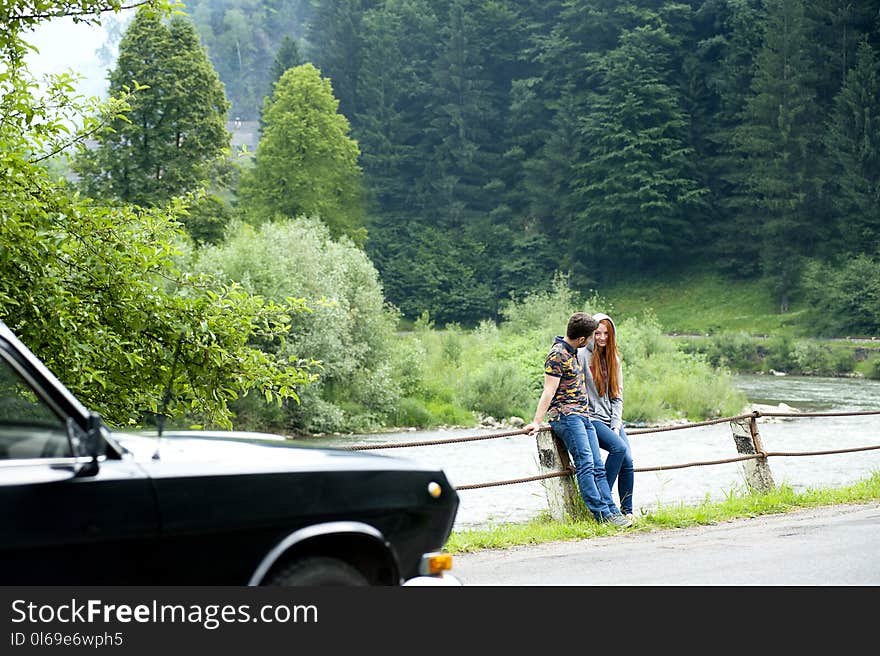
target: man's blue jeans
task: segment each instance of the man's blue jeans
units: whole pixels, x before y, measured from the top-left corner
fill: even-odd
[[[574,462],[579,490],[584,502],[597,521],[602,521],[619,512],[614,502],[606,477],[605,467],[602,461],[596,432],[588,416],[577,414],[567,414],[559,417],[550,423],[551,429],[564,443]]]
[[[606,423],[592,418],[591,422],[596,432],[600,448],[608,452],[605,463],[606,478],[609,488],[613,490],[615,479],[618,484],[618,491],[621,512],[631,515],[633,506],[634,468],[631,448],[623,426],[621,427],[619,437]]]

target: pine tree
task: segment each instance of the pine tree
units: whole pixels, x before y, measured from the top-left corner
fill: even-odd
[[[374,3],[369,0],[314,0],[307,33],[308,42],[320,45],[309,58],[334,85],[334,91],[339,103],[340,112],[346,116],[354,116],[360,109],[357,93],[360,65],[363,53],[361,35],[361,24],[364,14]]]
[[[271,68],[268,87],[263,102],[265,107],[265,97],[271,96],[274,85],[287,69],[302,65],[304,62],[298,46],[296,40],[286,35],[282,41],[276,54]],[[261,132],[265,127],[261,108],[259,121]]]
[[[425,143],[427,138],[423,123],[423,109],[429,103],[431,63],[435,56],[438,21],[428,0],[405,0],[368,11],[364,17],[362,40],[364,46],[358,88],[363,110],[353,117],[353,128],[363,151],[362,161],[375,206],[375,215],[387,228],[401,222],[408,222],[430,204],[416,192],[416,185],[426,178],[427,153],[431,150]]]
[[[857,3],[850,0],[812,0],[806,4],[806,15],[811,19],[814,26],[814,47],[811,52],[817,73],[817,98],[824,112],[830,111],[835,97],[845,82],[849,71],[854,65],[859,44],[866,35],[873,32],[876,39],[880,18],[880,2],[876,0],[861,0]]]
[[[89,195],[145,206],[158,206],[173,197],[200,190],[211,180],[229,146],[229,134],[224,126],[229,106],[224,94],[224,89],[201,44],[192,23],[186,17],[176,16],[166,23],[154,12],[140,10],[133,19],[120,43],[118,61],[110,76],[110,93],[116,93],[136,84],[148,86],[135,94],[127,120],[118,117],[111,125],[112,130],[98,134],[96,148],[85,153],[76,165],[83,186]]]
[[[819,211],[822,173],[821,115],[817,112],[815,72],[811,66],[811,38],[802,0],[772,0],[769,4],[764,42],[756,61],[756,73],[742,124],[733,136],[746,169],[744,188],[751,197],[755,220],[759,222],[760,255],[762,271],[774,289],[782,312],[788,311],[790,296],[797,286],[805,257],[813,256],[826,231],[824,225],[827,218]]]
[[[650,20],[644,25],[621,34],[620,45],[601,59],[602,81],[596,93],[589,94],[577,133],[578,160],[570,172],[568,203],[572,222],[573,273],[595,270],[596,266],[585,247],[595,251],[599,266],[616,263],[625,252],[627,265],[642,268],[672,264],[690,248],[697,233],[697,210],[705,193],[692,168],[692,154],[688,140],[689,118],[682,108],[678,89],[671,82],[670,54],[678,42],[667,32],[663,22]]]
[[[835,216],[844,251],[848,255],[863,253],[870,255],[880,254],[880,58],[865,38],[858,47],[855,67],[850,71],[845,85],[835,99],[834,110],[828,123],[826,141],[834,172],[828,178],[834,200]]]
[[[756,237],[760,228],[753,219],[751,206],[744,182],[744,154],[731,145],[731,135],[740,123],[754,73],[755,59],[763,40],[763,0],[717,0],[701,6],[701,19],[707,23],[702,29],[698,28],[698,40],[694,49],[699,63],[695,73],[704,95],[691,111],[695,134],[694,145],[700,176],[709,190],[707,213],[709,222],[704,233],[706,252],[720,269],[740,277],[757,276],[760,272],[759,251]]]
[[[285,35],[276,53],[270,72],[270,88],[281,77],[286,70],[300,65],[304,63],[297,41],[292,37]]]

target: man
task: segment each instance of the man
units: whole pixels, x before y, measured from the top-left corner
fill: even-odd
[[[590,421],[589,402],[585,386],[584,371],[577,359],[577,349],[585,346],[598,326],[598,322],[586,312],[576,312],[569,318],[565,337],[556,336],[545,362],[543,391],[538,403],[533,421],[524,428],[531,436],[539,431],[545,414],[553,431],[564,443],[574,462],[579,490],[584,502],[597,521],[621,527],[632,526],[632,521],[621,514],[614,503],[601,457],[596,432]]]

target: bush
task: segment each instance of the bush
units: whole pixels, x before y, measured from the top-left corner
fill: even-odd
[[[462,405],[474,411],[499,419],[503,419],[513,416],[525,417],[530,411],[529,407],[537,402],[531,391],[530,378],[514,361],[489,361],[483,368],[479,369],[469,378],[464,386]]]
[[[286,342],[262,345],[296,362],[321,364],[311,368],[319,377],[315,383],[298,391],[302,400],[301,406],[290,406],[287,424],[279,429],[309,432],[361,432],[384,421],[395,412],[402,385],[411,385],[422,376],[421,366],[416,366],[417,354],[405,354],[416,370],[407,369],[400,377],[395,367],[398,354],[396,335],[397,312],[386,304],[377,272],[365,254],[346,238],[335,241],[321,220],[300,218],[263,224],[257,228],[244,224],[233,225],[224,244],[202,248],[198,253],[198,267],[228,280],[238,281],[247,290],[272,299],[304,298],[311,311],[293,318]]]
[[[805,340],[796,343],[791,352],[793,372],[807,375],[830,376],[838,374],[851,372],[855,366],[855,358],[851,351],[838,348],[829,347],[828,345]]]
[[[838,264],[810,262],[805,269],[802,284],[807,304],[811,309],[810,318],[821,335],[874,335],[880,333],[880,262],[863,254]]]
[[[728,332],[716,334],[706,338],[692,338],[683,340],[679,342],[681,350],[687,353],[702,354],[711,366],[729,368],[734,370],[751,372],[761,370],[763,366],[763,360],[766,350],[760,340],[744,332]]]
[[[764,360],[765,371],[773,370],[778,371],[787,372],[791,370],[794,357],[793,353],[794,345],[794,341],[791,337],[784,335],[780,335],[769,339],[767,343],[767,353]]]
[[[408,427],[425,428],[430,427],[433,423],[433,418],[431,413],[427,408],[422,400],[410,397],[405,397],[400,399],[396,408],[391,416],[394,425],[400,427]]]
[[[875,357],[869,362],[868,369],[867,377],[871,379],[880,380],[880,357]]]
[[[735,388],[727,368],[712,366],[704,355],[679,349],[675,341],[664,335],[655,317],[649,314],[643,319],[626,319],[618,324],[619,342],[624,363],[624,419],[628,422],[655,422],[661,420],[684,418],[693,421],[722,416],[738,414],[745,404],[745,396]]]

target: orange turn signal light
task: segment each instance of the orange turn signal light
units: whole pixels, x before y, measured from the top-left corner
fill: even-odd
[[[452,555],[448,553],[435,552],[423,555],[420,570],[420,574],[425,575],[437,575],[452,569],[453,561]]]

